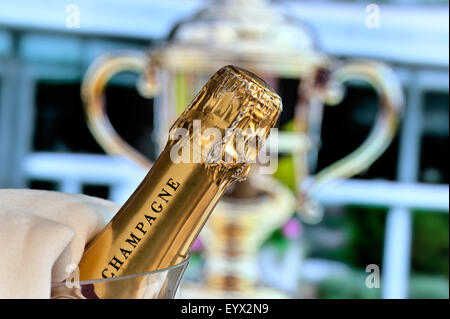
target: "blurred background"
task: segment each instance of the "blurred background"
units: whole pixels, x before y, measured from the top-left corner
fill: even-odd
[[[384,154],[366,172],[321,193],[318,199],[325,207],[324,219],[318,224],[308,225],[295,215],[271,233],[259,251],[260,278],[266,284],[294,297],[311,298],[449,298],[449,203],[448,199],[449,75],[449,24],[448,1],[433,0],[339,1],[268,1],[274,7],[308,24],[321,51],[337,59],[361,57],[384,61],[392,67],[402,84],[405,97],[405,111],[397,136]],[[102,0],[96,1],[80,0],[14,1],[0,0],[0,188],[24,187],[87,194],[123,203],[144,176],[146,170],[128,160],[105,154],[88,129],[83,113],[80,91],[82,79],[89,65],[103,53],[125,50],[147,51],[164,43],[174,25],[212,2],[205,0]],[[362,142],[374,121],[377,99],[372,89],[363,85],[350,85],[342,102],[337,106],[324,108],[316,171],[346,155]],[[129,143],[150,158],[156,158],[153,135],[155,113],[154,100],[141,97],[135,87],[137,75],[129,73],[114,77],[105,91],[109,118],[119,134]],[[201,284],[204,270],[203,244],[200,240],[194,245],[191,262],[183,281]],[[295,185],[291,158],[281,156],[275,178],[292,191]],[[289,93],[299,84],[290,79],[281,79],[278,88],[286,108],[290,109]],[[379,25],[367,26],[369,4],[376,4],[379,10]],[[288,125],[291,118],[285,115],[283,124]],[[380,276],[380,284],[376,285],[377,269]]]

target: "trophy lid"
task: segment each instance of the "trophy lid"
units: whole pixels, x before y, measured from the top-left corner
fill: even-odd
[[[225,65],[232,64],[241,66],[248,69],[276,76],[297,77],[321,61],[323,57],[316,48],[315,38],[309,28],[304,24],[287,16],[265,0],[216,0],[208,7],[201,10],[191,17],[176,24],[169,34],[168,42],[151,53],[156,62],[170,69],[181,71],[204,72],[211,72]]]

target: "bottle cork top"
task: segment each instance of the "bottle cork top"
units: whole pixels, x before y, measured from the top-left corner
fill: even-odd
[[[270,129],[274,127],[282,108],[281,100],[277,93],[263,80],[254,74],[241,68],[229,65],[222,68],[213,75],[202,89],[173,125],[169,136],[170,140],[176,140],[175,135],[181,135],[177,129],[182,128],[191,135],[190,142],[200,143],[202,147],[202,162],[215,170],[217,174],[225,174],[233,179],[245,179],[250,164],[256,160],[257,155],[270,133]],[[206,136],[212,127],[217,129],[221,136],[220,140],[211,141],[211,136]],[[200,130],[202,138],[196,139],[193,133],[194,129],[193,125],[194,121],[200,121],[201,126]]]

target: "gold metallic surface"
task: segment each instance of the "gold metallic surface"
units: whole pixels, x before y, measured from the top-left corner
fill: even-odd
[[[336,68],[331,74],[330,82],[340,85],[353,80],[360,80],[368,83],[375,89],[379,97],[380,109],[377,119],[370,134],[361,146],[346,157],[319,172],[315,177],[316,185],[323,183],[327,180],[334,179],[349,178],[369,168],[378,157],[384,152],[391,142],[396,133],[403,110],[403,96],[401,86],[393,71],[384,64],[371,61],[352,61]],[[340,100],[328,102],[335,104]]]
[[[348,155],[316,173],[307,183],[303,183],[310,173],[305,162],[307,153],[304,149],[294,153],[294,161],[299,203],[299,213],[305,222],[314,223],[320,221],[323,210],[319,203],[315,202],[312,198],[332,181],[342,179],[349,178],[367,170],[384,152],[388,148],[398,129],[399,122],[403,112],[403,95],[401,85],[391,68],[379,62],[364,60],[357,60],[341,64],[335,63],[331,69],[325,71],[324,82],[317,79],[304,82],[301,89],[304,94],[296,110],[294,125],[296,131],[308,135],[309,126],[308,117],[321,103],[335,104],[339,103],[344,95],[344,84],[355,80],[365,82],[375,89],[379,102],[379,110],[369,135],[359,147]]]
[[[247,162],[238,163],[223,160],[229,157],[236,159],[237,150],[232,146],[233,131],[225,131],[229,128],[239,128],[243,130],[261,128],[266,129],[264,139],[268,137],[269,129],[274,126],[281,109],[281,101],[276,93],[255,75],[236,67],[228,66],[219,70],[208,82],[171,128],[169,139],[166,147],[136,190],[110,222],[88,246],[79,265],[81,280],[114,277],[140,273],[160,269],[174,265],[185,259],[194,241],[223,192],[229,186],[235,181],[244,179],[251,164]],[[189,133],[189,147],[195,157],[196,143],[204,143],[203,139],[198,140],[194,139],[193,128],[193,120],[201,120],[202,133],[209,128],[221,129],[223,151],[218,161],[211,163],[205,161],[184,163],[173,163],[171,156],[171,148],[178,142],[173,139],[177,128],[186,128]],[[120,289],[112,289],[106,284],[95,288],[96,295],[102,298],[132,297],[137,287],[127,286]],[[255,157],[258,150],[249,147],[246,151],[249,160]],[[208,156],[217,149],[210,147]]]
[[[107,153],[114,155],[119,155],[126,154],[132,160],[140,165],[147,167],[151,167],[151,162],[121,138],[114,129],[107,116],[103,92],[108,81],[114,75],[122,71],[130,71],[147,74],[146,81],[148,90],[144,93],[148,96],[154,95],[157,90],[157,86],[154,79],[155,76],[149,65],[147,69],[146,55],[135,53],[129,53],[121,56],[105,55],[90,67],[84,78],[82,85],[82,97],[85,106],[84,111],[88,126],[94,136]],[[141,87],[146,87],[142,84]]]
[[[379,98],[379,110],[370,135],[358,149],[316,175],[308,185],[304,185],[304,181],[310,174],[306,161],[306,153],[294,151],[296,177],[300,210],[305,220],[313,220],[307,217],[317,211],[318,205],[308,202],[317,190],[328,182],[337,179],[351,177],[368,169],[390,144],[396,132],[403,109],[403,95],[400,83],[392,70],[385,64],[368,60],[341,63],[319,51],[312,31],[304,24],[289,18],[268,2],[263,0],[223,0],[213,2],[193,16],[175,25],[166,44],[152,49],[146,57],[130,53],[102,58],[91,67],[83,83],[84,106],[90,129],[103,148],[110,154],[125,155],[148,169],[151,165],[151,161],[123,141],[111,126],[105,110],[103,90],[108,79],[117,72],[129,69],[144,72],[148,88],[146,96],[159,92],[157,111],[158,123],[154,133],[165,138],[169,126],[176,117],[178,105],[184,106],[191,98],[192,92],[197,91],[196,85],[202,77],[227,64],[237,65],[262,75],[269,79],[278,78],[299,78],[301,82],[297,99],[294,129],[308,139],[320,139],[320,136],[312,136],[311,131],[321,126],[322,104],[337,104],[345,94],[343,86],[346,82],[359,79],[368,83],[377,91]],[[162,149],[165,143],[158,141]]]
[[[296,78],[303,77],[314,72],[315,68],[329,59],[317,49],[316,39],[307,25],[287,16],[267,0],[222,0],[209,2],[207,6],[188,18],[183,20],[176,24],[169,34],[169,39],[166,45],[151,50],[150,55],[155,64],[177,72],[210,72],[221,65],[234,64],[240,65],[249,70],[257,70],[259,74]]]
[[[200,235],[204,248],[205,263],[204,270],[205,285],[197,287],[197,295],[204,289],[221,298],[231,298],[235,297],[246,298],[277,298],[281,296],[289,297],[276,289],[271,289],[262,283],[258,258],[261,247],[274,230],[283,226],[296,210],[296,204],[295,197],[289,189],[270,176],[254,174],[253,171],[245,182],[247,187],[255,189],[258,193],[256,197],[244,198],[234,198],[226,196],[219,202]],[[195,286],[190,285],[190,292],[194,292]]]

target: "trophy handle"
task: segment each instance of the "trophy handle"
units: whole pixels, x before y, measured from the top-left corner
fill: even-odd
[[[156,95],[159,89],[156,79],[156,69],[151,63],[148,56],[144,54],[136,52],[127,52],[118,54],[106,54],[95,60],[89,68],[83,80],[82,85],[81,93],[86,121],[91,132],[97,141],[108,154],[115,155],[124,155],[140,165],[147,168],[152,165],[151,161],[136,150],[122,139],[113,127],[106,113],[106,106],[104,92],[107,82],[117,73],[125,71],[132,71],[143,75],[137,83],[137,88],[140,94],[145,97],[150,98]]]
[[[400,82],[391,68],[382,63],[371,61],[354,61],[339,66],[331,72],[328,84],[328,95],[331,99],[324,98],[328,104],[337,104],[341,99],[344,94],[339,94],[339,91],[343,90],[343,85],[350,80],[362,80],[373,86],[379,97],[379,109],[376,120],[367,138],[358,148],[348,155],[320,171],[312,178],[312,182],[301,189],[300,204],[305,211],[308,218],[321,213],[320,205],[310,198],[312,194],[317,193],[324,185],[333,180],[349,178],[367,169],[377,160],[390,144],[396,133],[403,110],[403,94]],[[338,92],[334,91],[338,87]]]

